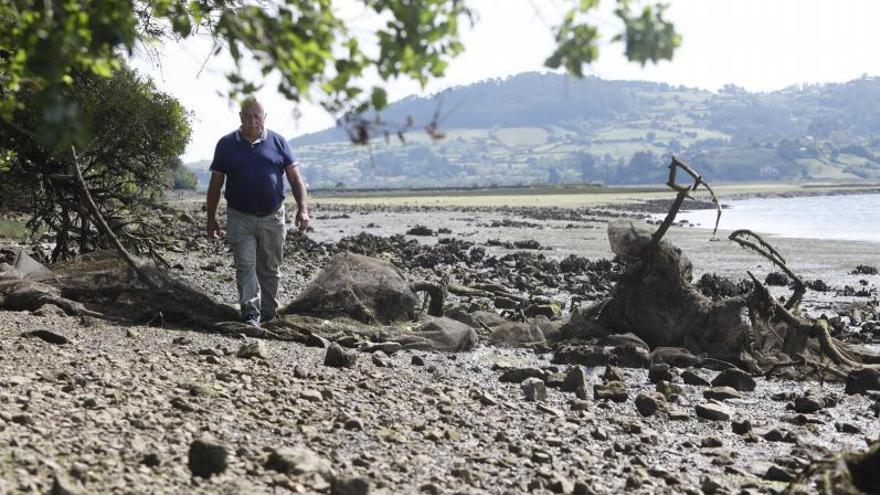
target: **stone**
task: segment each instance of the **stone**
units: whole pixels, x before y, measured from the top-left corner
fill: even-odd
[[[607,381],[613,381],[624,382],[624,375],[622,370],[616,367],[608,365],[605,370],[603,374],[602,378]]]
[[[376,366],[385,368],[394,366],[389,357],[382,351],[377,351],[372,354],[371,359],[372,363]]]
[[[587,372],[585,366],[577,365],[572,367],[566,375],[561,387],[562,390],[568,392],[574,392],[579,399],[587,399]]]
[[[742,397],[735,389],[729,386],[718,386],[705,389],[703,393],[704,398],[712,400],[721,401],[732,399],[738,399]]]
[[[266,359],[266,349],[264,343],[259,340],[252,340],[241,345],[236,354],[237,357],[245,359]]]
[[[45,317],[64,317],[68,314],[62,309],[54,304],[47,303],[34,310],[32,314],[36,316]]]
[[[810,389],[802,396],[796,398],[793,405],[795,412],[802,414],[811,414],[819,411],[826,406],[826,401],[820,392]]]
[[[349,368],[354,366],[357,358],[355,354],[342,348],[338,344],[332,343],[327,348],[323,365],[338,368]]]
[[[319,391],[312,389],[307,389],[300,392],[300,397],[308,401],[313,402],[321,402],[324,400],[323,395]]]
[[[413,355],[411,359],[411,364],[415,366],[423,366],[425,365],[425,361],[422,357],[417,355]]]
[[[384,353],[389,356],[392,356],[403,349],[403,345],[397,342],[381,342],[367,345],[359,349],[360,351],[369,353],[373,353],[379,351]]]
[[[303,447],[281,447],[271,451],[264,467],[285,474],[291,474],[298,475],[312,473],[322,473],[329,472],[331,467],[330,463],[311,450]]]
[[[506,371],[499,378],[500,382],[507,383],[520,383],[529,378],[537,378],[543,382],[546,377],[546,373],[542,370],[537,368],[531,368],[527,367],[525,368],[513,368]]]
[[[609,400],[620,403],[626,401],[628,398],[628,391],[626,385],[621,381],[609,381],[594,386],[594,400]]]
[[[736,368],[730,368],[723,371],[712,380],[711,385],[714,386],[729,386],[740,392],[747,392],[752,391],[756,388],[756,383],[753,377],[743,370]]]
[[[58,333],[43,329],[36,330],[25,332],[21,334],[23,337],[38,338],[48,343],[59,345],[70,344],[70,340],[65,336]]]
[[[773,481],[786,482],[786,483],[790,482],[794,480],[794,475],[782,468],[774,464],[770,466],[766,472],[763,477],[768,480]]]
[[[84,493],[75,482],[57,470],[54,470],[53,475],[53,484],[49,493],[49,495],[79,495]]]
[[[648,377],[651,383],[655,384],[661,380],[669,382],[673,381],[673,376],[670,365],[666,363],[655,363],[650,366],[648,373]]]
[[[723,447],[723,441],[717,437],[711,436],[707,437],[701,438],[701,442],[700,446],[703,448],[716,448]]]
[[[675,421],[686,421],[690,419],[690,415],[687,411],[680,409],[670,409],[668,412],[668,419]]]
[[[641,393],[635,397],[635,404],[638,411],[641,415],[646,417],[654,415],[659,410],[666,410],[666,401],[664,396],[657,392],[650,392],[648,393]]]
[[[732,415],[730,409],[719,403],[711,401],[706,403],[697,405],[695,409],[698,416],[704,419],[720,421],[729,421]]]
[[[746,419],[740,419],[732,421],[731,425],[733,433],[740,435],[744,435],[750,432],[752,428],[750,421]]]
[[[862,432],[861,428],[851,423],[844,422],[846,423],[835,423],[835,427],[836,431],[843,433],[852,434],[861,434]]]
[[[687,369],[681,373],[681,377],[684,383],[688,385],[699,386],[709,386],[710,382],[702,377],[698,374],[692,369]]]
[[[880,392],[880,370],[869,368],[863,368],[861,369],[855,369],[849,372],[846,379],[845,393],[850,395],[855,394],[864,394],[868,391],[875,390]]]
[[[544,382],[540,378],[530,377],[521,382],[521,388],[524,394],[526,401],[541,401],[546,400],[547,396],[546,389]]]
[[[332,495],[367,495],[370,490],[370,485],[369,481],[361,477],[334,477],[331,482],[330,493]]]
[[[207,478],[225,471],[228,465],[228,452],[226,446],[211,439],[206,438],[202,438],[193,441],[190,445],[188,456],[188,465],[192,475]]]

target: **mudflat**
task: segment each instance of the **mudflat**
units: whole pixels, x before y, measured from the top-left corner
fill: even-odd
[[[325,366],[326,349],[295,343],[214,335],[185,328],[163,328],[156,320],[124,323],[68,316],[49,307],[31,312],[0,311],[0,492],[46,492],[52,489],[70,493],[513,493],[765,493],[781,490],[799,475],[844,451],[862,451],[880,435],[880,396],[844,393],[844,383],[756,378],[753,391],[711,387],[719,370],[672,368],[662,381],[644,368],[584,367],[585,395],[563,390],[562,383],[575,366],[553,362],[549,347],[517,348],[483,345],[470,352],[454,353],[396,350],[385,355],[358,350],[359,342],[350,342],[355,361],[352,367]],[[613,290],[614,264],[606,235],[607,222],[621,218],[641,220],[646,212],[625,202],[571,207],[344,203],[317,199],[313,210],[314,232],[288,236],[281,297],[287,303],[302,290],[333,254],[349,248],[394,262],[413,280],[446,278],[451,283],[490,282],[505,285],[523,299],[558,302],[563,318],[573,307],[599,300]],[[840,320],[840,330],[861,342],[875,342],[870,323],[877,321],[878,274],[855,273],[857,266],[880,266],[877,244],[774,238],[769,240],[804,280],[822,280],[829,290],[806,292],[805,310]],[[224,244],[199,238],[204,219],[198,207],[174,231],[178,240],[166,255],[173,273],[221,301],[236,303],[232,258]],[[749,269],[761,280],[775,268],[726,240],[726,234],[676,225],[667,235],[694,264],[695,280],[709,272],[740,281]],[[497,300],[451,295],[449,303],[483,308],[514,318],[517,310],[499,308]],[[69,341],[42,337],[34,330],[46,330]],[[803,490],[816,488],[805,474]],[[788,288],[775,286],[773,292],[784,296]],[[542,387],[528,380],[540,376]],[[859,325],[851,316],[859,308]]]

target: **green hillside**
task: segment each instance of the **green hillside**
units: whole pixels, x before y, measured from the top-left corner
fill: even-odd
[[[699,168],[711,180],[739,181],[772,180],[852,180],[880,179],[880,78],[864,78],[846,83],[795,87],[771,93],[748,93],[731,85],[716,93],[658,83],[587,79],[575,80],[556,74],[525,73],[503,80],[493,80],[451,90],[435,98],[408,98],[391,105],[380,117],[387,123],[412,121],[417,123],[403,141],[378,135],[366,146],[351,145],[344,128],[335,128],[293,139],[291,145],[304,162],[303,171],[311,187],[418,187],[510,185],[598,182],[609,184],[631,184],[663,181],[669,154],[675,153]],[[439,127],[446,137],[435,141],[421,129],[439,109]]]

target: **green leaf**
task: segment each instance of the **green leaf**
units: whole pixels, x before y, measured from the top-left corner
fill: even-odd
[[[371,104],[376,110],[380,110],[384,109],[387,105],[387,91],[380,87],[374,87],[372,91],[371,98]]]

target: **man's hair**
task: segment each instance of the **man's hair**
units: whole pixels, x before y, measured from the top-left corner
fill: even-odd
[[[248,109],[254,106],[258,106],[263,107],[260,101],[254,96],[248,96],[241,102],[240,107],[240,111],[244,112]]]

